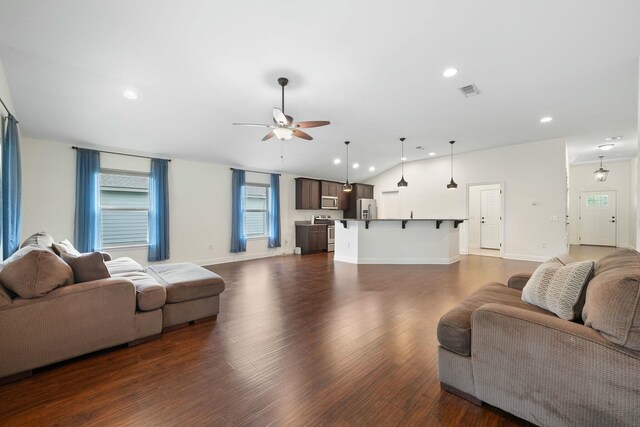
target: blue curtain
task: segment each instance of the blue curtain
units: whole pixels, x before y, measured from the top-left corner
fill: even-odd
[[[76,151],[76,198],[75,221],[75,245],[79,252],[92,252],[100,250],[101,245],[100,232],[100,156],[99,151],[78,148]]]
[[[20,243],[21,229],[21,162],[18,131],[16,119],[9,113],[5,137],[2,144],[2,189],[1,193],[2,203],[2,225],[1,229],[2,243],[2,250],[3,260],[12,255],[18,248]]]
[[[232,218],[231,241],[231,253],[246,252],[246,239],[244,227],[244,198],[245,176],[245,171],[234,169],[232,176]]]
[[[169,161],[164,159],[152,159],[149,186],[149,235],[148,262],[167,260],[170,256],[169,215],[169,196],[168,169]]]
[[[280,212],[280,195],[279,174],[271,174],[270,185],[269,218],[268,216],[269,228],[268,247],[272,248],[281,247],[281,235]]]

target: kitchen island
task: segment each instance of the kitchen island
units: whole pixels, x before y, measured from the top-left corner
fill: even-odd
[[[334,260],[358,264],[451,264],[460,260],[459,249],[459,235],[458,226],[465,219],[344,219],[336,220],[335,235],[335,251]]]

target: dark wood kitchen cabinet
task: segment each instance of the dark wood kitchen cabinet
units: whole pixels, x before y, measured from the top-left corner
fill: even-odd
[[[296,178],[296,199],[295,201],[296,209],[320,209],[320,204],[321,200],[320,193],[320,181],[306,178]]]
[[[356,194],[356,199],[364,198],[367,199],[373,199],[374,197],[374,186],[365,184],[354,184],[354,190]]]
[[[306,254],[327,251],[327,225],[296,225],[296,246],[301,248],[302,254]]]
[[[339,193],[342,189],[342,184],[336,182],[326,181],[321,181],[321,195],[324,196],[335,197],[339,197]]]

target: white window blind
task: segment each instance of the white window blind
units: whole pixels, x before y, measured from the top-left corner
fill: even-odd
[[[265,185],[255,184],[245,184],[245,233],[247,237],[267,236],[268,218],[268,195],[269,187]]]
[[[124,172],[114,172],[102,171],[100,179],[101,229],[103,247],[128,246],[148,243],[149,176],[148,175],[128,174]]]

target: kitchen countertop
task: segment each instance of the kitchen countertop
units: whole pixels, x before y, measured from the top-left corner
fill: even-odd
[[[464,221],[468,218],[413,218],[415,219],[407,218],[385,219],[350,219],[347,218],[343,219],[337,219],[334,221],[372,221],[370,222],[377,221]]]

